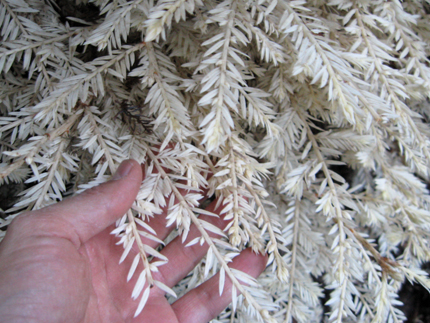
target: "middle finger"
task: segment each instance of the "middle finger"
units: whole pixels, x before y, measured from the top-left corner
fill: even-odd
[[[186,244],[196,238],[201,237],[201,234],[197,227],[193,224],[185,242],[182,242],[182,237],[178,236],[165,247],[161,252],[161,254],[167,257],[169,262],[159,267],[159,273],[154,275],[154,279],[162,279],[163,283],[170,287],[174,286],[194,268],[201,260],[207,252],[209,247],[206,242],[202,245],[199,243],[186,247]],[[198,220],[203,220],[210,223],[218,228],[223,229],[227,226],[228,222],[219,217],[204,215],[200,215]],[[214,213],[215,213],[216,199],[205,210]],[[209,236],[219,238],[220,236],[212,232],[208,231]]]

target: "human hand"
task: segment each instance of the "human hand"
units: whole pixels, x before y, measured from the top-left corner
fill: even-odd
[[[126,278],[133,256],[127,257],[125,264],[117,265],[124,248],[115,244],[118,239],[109,233],[114,229],[114,222],[129,209],[137,194],[142,180],[142,171],[137,162],[130,160],[122,163],[112,180],[81,194],[45,208],[20,215],[12,222],[0,247],[0,322],[68,322],[114,322],[157,323],[184,322],[188,323],[207,322],[220,313],[231,301],[231,285],[227,280],[223,294],[219,297],[217,276],[211,278],[170,305],[159,288],[153,287],[143,312],[133,319],[139,300],[133,301],[130,297],[138,275],[134,275],[131,281],[126,284]],[[206,253],[208,244],[186,247],[178,237],[170,243],[160,252],[170,259],[167,264],[160,267],[154,277],[171,288],[195,267]],[[253,254],[248,248],[235,258],[231,266],[256,277],[265,269],[266,256]],[[151,226],[157,233],[157,237],[163,241],[174,227],[166,228],[166,209],[163,213],[151,220]],[[221,219],[202,215],[201,218],[223,229],[227,223]],[[197,229],[193,226],[186,241],[199,237]],[[155,248],[157,243],[148,241],[148,245]],[[214,202],[207,209],[214,212]],[[137,249],[130,252],[136,254]]]

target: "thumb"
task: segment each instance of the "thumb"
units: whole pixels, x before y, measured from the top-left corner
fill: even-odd
[[[122,162],[117,171],[111,180],[98,186],[89,189],[78,195],[42,209],[23,214],[23,222],[32,222],[33,226],[33,230],[59,235],[72,241],[78,247],[83,243],[104,230],[112,224],[130,208],[136,197],[142,181],[142,170],[139,164],[133,160],[127,160]],[[24,221],[31,219],[35,221]]]

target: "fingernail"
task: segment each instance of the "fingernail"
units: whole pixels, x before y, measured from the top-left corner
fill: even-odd
[[[133,166],[133,164],[130,160],[126,160],[121,163],[116,172],[112,178],[112,180],[118,180],[128,175]]]

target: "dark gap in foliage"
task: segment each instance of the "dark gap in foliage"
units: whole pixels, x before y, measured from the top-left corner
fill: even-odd
[[[0,188],[0,209],[4,210],[5,211],[13,206],[18,200],[18,194],[23,191],[26,187],[27,186],[23,183],[19,183],[9,182],[11,183],[1,185]],[[5,212],[0,211],[0,217],[4,219],[9,215],[5,213]]]
[[[65,0],[55,0],[52,6],[59,15],[59,20],[63,23],[69,22],[67,23],[72,27],[76,27],[85,26],[82,24],[66,18],[71,17],[81,19],[89,23],[95,23],[97,19],[99,19],[105,15],[100,16],[100,11],[98,7],[92,3],[82,3],[77,5],[75,1]]]
[[[108,54],[107,49],[105,49],[99,52],[95,46],[90,46],[92,45],[86,46],[80,45],[76,47],[76,52],[80,54],[81,55],[76,55],[77,57],[85,63],[90,62],[97,58],[97,57],[101,57],[106,55]]]
[[[140,31],[134,30],[132,29],[128,35],[127,38],[127,44],[136,44],[144,41],[144,34]]]
[[[330,165],[329,169],[336,173],[345,179],[345,180],[349,185],[349,187],[352,187],[352,182],[354,178],[355,172],[352,168],[347,165]],[[341,161],[341,158],[332,158],[332,160]]]
[[[407,318],[406,322],[411,323],[426,323],[430,322],[430,295],[426,289],[422,285],[418,284],[412,284],[406,280],[403,285],[399,293],[399,299],[404,305],[399,307],[404,313]],[[424,269],[430,275],[430,263],[427,263],[422,266],[423,271]]]

